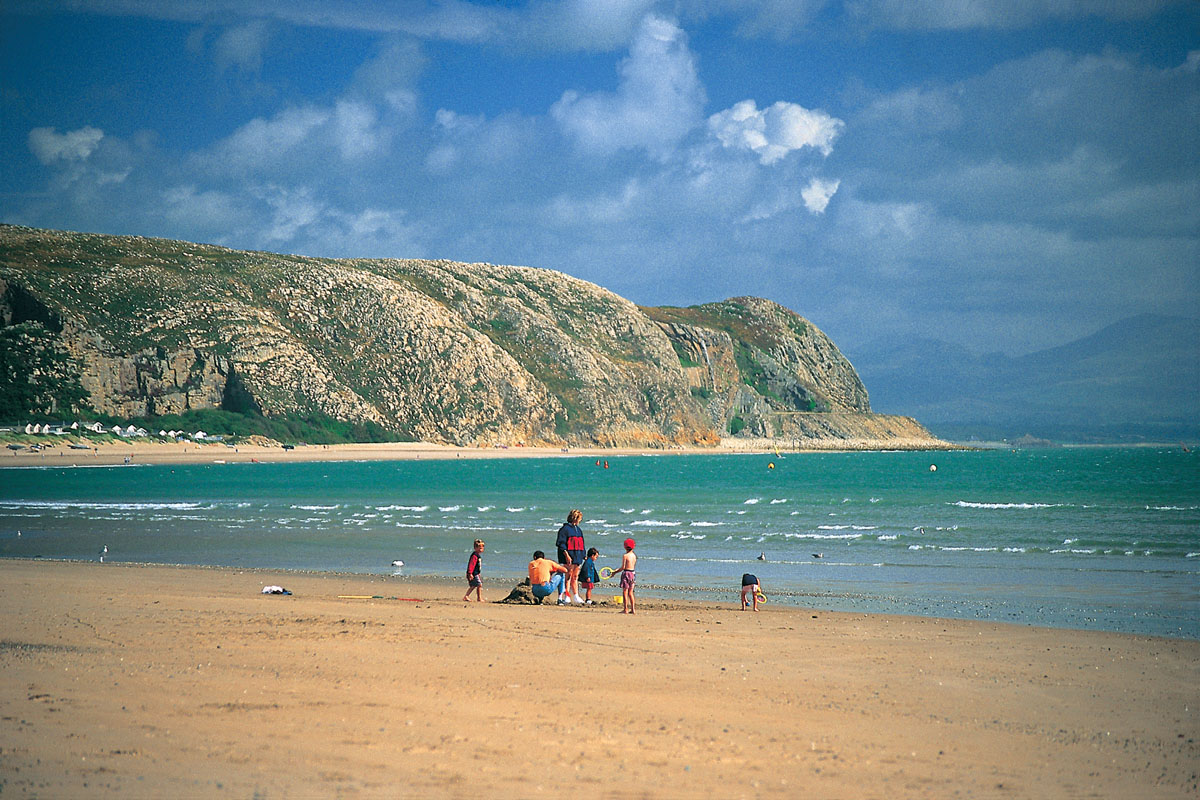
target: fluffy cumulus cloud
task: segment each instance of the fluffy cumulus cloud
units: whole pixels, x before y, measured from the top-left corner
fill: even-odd
[[[96,150],[104,136],[102,130],[89,126],[59,134],[54,127],[34,128],[28,135],[28,145],[35,156],[44,166],[57,162],[84,161]]]
[[[693,303],[741,293],[768,295],[809,314],[849,347],[881,319],[893,330],[953,339],[983,350],[1033,348],[1047,329],[1064,338],[1092,332],[1095,320],[1145,311],[1192,314],[1200,299],[1196,107],[1200,107],[1200,53],[1148,54],[1066,43],[1053,50],[1039,37],[1016,58],[1008,46],[967,59],[941,58],[922,75],[881,74],[874,59],[927,36],[949,52],[965,47],[962,30],[1033,25],[1039,20],[1138,19],[1140,5],[1117,0],[971,0],[967,2],[868,0],[738,3],[733,0],[533,0],[512,4],[407,0],[375,4],[259,3],[252,24],[231,0],[202,4],[125,0],[109,7],[177,14],[203,31],[204,52],[223,70],[252,73],[264,87],[251,111],[226,106],[219,90],[193,104],[206,110],[204,131],[181,138],[146,116],[130,123],[82,114],[29,118],[17,143],[27,184],[0,196],[5,222],[163,236],[326,256],[442,257],[556,267],[647,303]],[[323,61],[281,52],[282,42],[317,41],[343,55],[373,39],[375,50],[304,90],[261,76],[292,57],[306,70]],[[795,53],[794,40],[761,45],[741,37],[776,35],[801,35],[808,26],[841,26],[868,42],[838,44],[848,55],[833,82]],[[879,35],[877,27],[938,30],[918,37]],[[788,78],[756,83],[765,64]],[[320,26],[325,39],[290,25]],[[96,81],[72,90],[93,97]],[[229,76],[209,76],[223,90]]]
[[[827,156],[832,152],[834,141],[844,126],[843,122],[823,112],[810,110],[794,103],[780,101],[765,109],[758,109],[754,100],[744,100],[726,110],[713,115],[708,120],[708,127],[726,148],[748,150],[757,154],[764,165],[773,164],[794,151],[807,147],[812,148]]]
[[[550,110],[551,116],[583,150],[600,154],[609,154],[622,149],[642,149],[656,155],[667,155],[682,138],[694,129],[703,112],[705,92],[700,82],[694,57],[688,48],[686,34],[673,22],[651,14],[642,22],[628,56],[619,66],[619,85],[616,91],[585,94],[568,90]]]

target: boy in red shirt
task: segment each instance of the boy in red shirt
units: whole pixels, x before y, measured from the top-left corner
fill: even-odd
[[[482,564],[481,560],[485,545],[484,541],[477,538],[474,542],[474,549],[469,559],[466,572],[468,583],[468,588],[463,600],[469,602],[472,589],[474,589],[477,601],[481,602],[481,568]]]

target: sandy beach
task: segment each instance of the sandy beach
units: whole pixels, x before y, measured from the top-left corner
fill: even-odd
[[[0,467],[60,466],[211,463],[392,460],[585,456],[604,459],[627,455],[710,454],[733,453],[770,453],[787,444],[773,440],[727,438],[717,447],[677,447],[665,449],[551,447],[538,446],[464,447],[424,442],[398,443],[362,443],[319,445],[298,445],[286,450],[277,443],[240,443],[235,446],[222,443],[170,442],[148,439],[113,439],[83,440],[83,449],[72,448],[69,442],[55,437],[39,437],[40,451],[0,449]],[[873,440],[846,440],[826,443],[806,443],[806,449],[818,450],[941,449],[965,449],[959,446],[933,440],[899,440],[884,442]],[[27,446],[36,442],[27,438],[21,441]]]
[[[727,603],[692,603],[646,597],[633,618],[611,605],[588,608],[463,603],[459,584],[399,578],[134,565],[0,560],[0,708],[0,794],[15,797],[495,797],[579,795],[593,797],[1195,797],[1200,779],[1200,642],[897,616],[830,613],[767,605],[757,615]],[[485,582],[485,600],[504,597],[513,581],[496,578]],[[287,587],[292,596],[261,595],[268,583]]]

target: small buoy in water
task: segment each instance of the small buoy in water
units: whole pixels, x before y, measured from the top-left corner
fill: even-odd
[[[390,564],[394,567],[403,567],[405,563],[401,560],[395,560]]]
[[[773,469],[776,467],[775,466],[774,462],[770,462],[768,465],[768,469]]]
[[[936,464],[931,464],[929,468],[930,473],[931,472],[936,472],[937,468]]]

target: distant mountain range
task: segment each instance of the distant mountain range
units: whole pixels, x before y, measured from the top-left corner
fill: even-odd
[[[1146,314],[1118,321],[1091,335],[1065,345],[1017,357],[994,354],[977,356],[960,347],[937,340],[907,340],[880,344],[849,355],[864,383],[870,388],[872,407],[880,412],[915,416],[941,437],[953,439],[1014,439],[1026,434],[1067,442],[1121,442],[1194,440],[1200,437],[1200,319]]]

